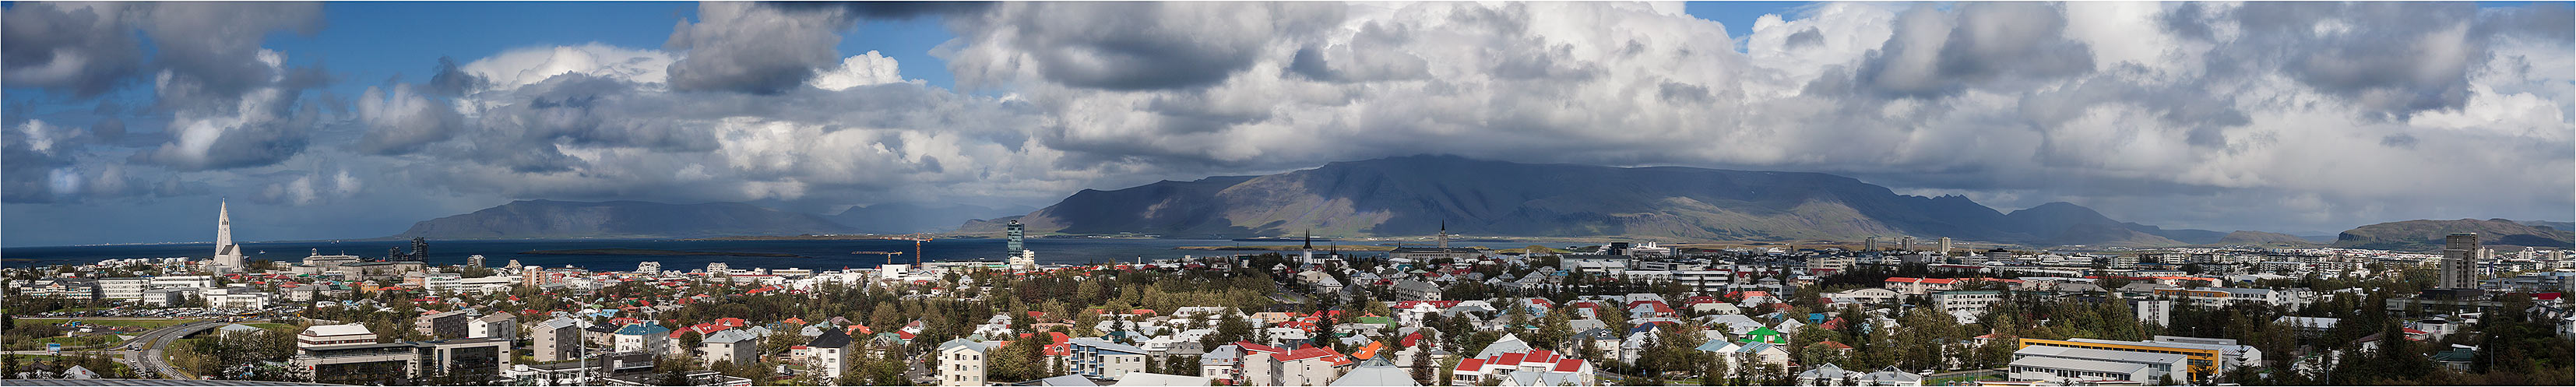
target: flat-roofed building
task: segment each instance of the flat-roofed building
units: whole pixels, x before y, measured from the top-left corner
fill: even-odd
[[[2171,380],[2177,382],[2190,381],[2188,356],[2176,354],[2052,346],[2028,346],[2014,352],[2013,357],[2016,361],[2028,358],[2055,358],[2110,362],[2144,364],[2154,371],[2145,376],[2150,380]]]
[[[2062,383],[2066,385],[2083,385],[2087,382],[2133,382],[2153,385],[2159,381],[2152,376],[2157,371],[2144,364],[2047,357],[2027,357],[2011,361],[2007,378],[2013,381],[2034,381]]]
[[[310,327],[300,333],[297,337],[299,348],[306,348],[355,344],[372,344],[377,342],[377,336],[361,324],[318,325]]]

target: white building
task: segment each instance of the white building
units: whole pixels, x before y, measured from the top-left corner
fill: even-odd
[[[989,350],[986,343],[962,339],[953,339],[939,345],[936,354],[939,358],[937,374],[943,386],[979,386],[986,385],[985,355]]]

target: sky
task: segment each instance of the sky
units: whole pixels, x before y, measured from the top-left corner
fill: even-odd
[[[2363,224],[2410,219],[2576,219],[2576,23],[2566,3],[861,3],[11,3],[0,21],[0,246],[208,241],[216,202],[230,203],[239,240],[366,238],[400,233],[414,222],[527,199],[745,203],[824,214],[854,205],[906,202],[1043,207],[1074,192],[1211,176],[1275,173],[1333,162],[1420,154],[1624,166],[1662,165],[1837,173],[1914,195],[1963,195],[2004,211],[2064,200],[2118,219],[2172,228],[2328,234]]]

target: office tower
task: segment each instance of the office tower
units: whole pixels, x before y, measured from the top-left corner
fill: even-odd
[[[1024,241],[1025,229],[1024,225],[1017,220],[1012,220],[1006,226],[1006,257],[1019,257],[1024,249]]]
[[[1938,253],[1941,255],[1949,255],[1952,249],[1952,239],[1948,237],[1941,237],[1938,242]]]

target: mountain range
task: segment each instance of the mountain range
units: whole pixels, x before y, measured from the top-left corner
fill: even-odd
[[[1176,237],[1230,237],[1280,235],[1312,230],[1318,235],[1347,236],[1429,235],[1444,230],[1455,234],[1542,237],[1618,236],[1695,240],[1857,239],[1868,236],[1938,238],[2047,245],[2157,246],[2217,242],[2225,233],[2202,230],[2174,230],[2117,221],[2072,203],[2051,203],[2005,214],[1960,196],[1914,197],[1847,177],[1818,173],[1745,171],[1681,167],[1613,167],[1566,164],[1534,164],[1427,155],[1332,163],[1317,168],[1260,176],[1219,176],[1190,181],[1165,181],[1113,191],[1082,190],[1056,204],[1018,218],[1033,232],[1081,234],[1144,233]],[[991,227],[991,221],[961,226],[967,233]]]
[[[1563,164],[1535,164],[1428,155],[1330,163],[1316,168],[1259,176],[1217,176],[1188,181],[1164,181],[1116,190],[1082,190],[1046,208],[994,208],[966,205],[883,204],[853,207],[830,215],[782,211],[741,203],[669,204],[637,201],[581,202],[522,200],[465,214],[423,221],[396,237],[471,238],[683,237],[918,232],[996,233],[1007,220],[1020,220],[1035,234],[1151,234],[1177,238],[1275,236],[1307,232],[1329,237],[1418,236],[1442,232],[1478,236],[1650,238],[1664,240],[1756,240],[1892,238],[1906,236],[2041,246],[2118,246],[2251,245],[2271,247],[2310,247],[2324,244],[2314,239],[2268,232],[2172,229],[2115,220],[2082,206],[2062,201],[2004,213],[1961,196],[1916,197],[1847,177],[1819,173],[1744,171],[1684,167],[1615,167]],[[2359,227],[2336,236],[2332,246],[2409,250],[2435,249],[2448,232],[2479,232],[2489,245],[2569,247],[2568,222],[2460,219],[2393,222]]]

